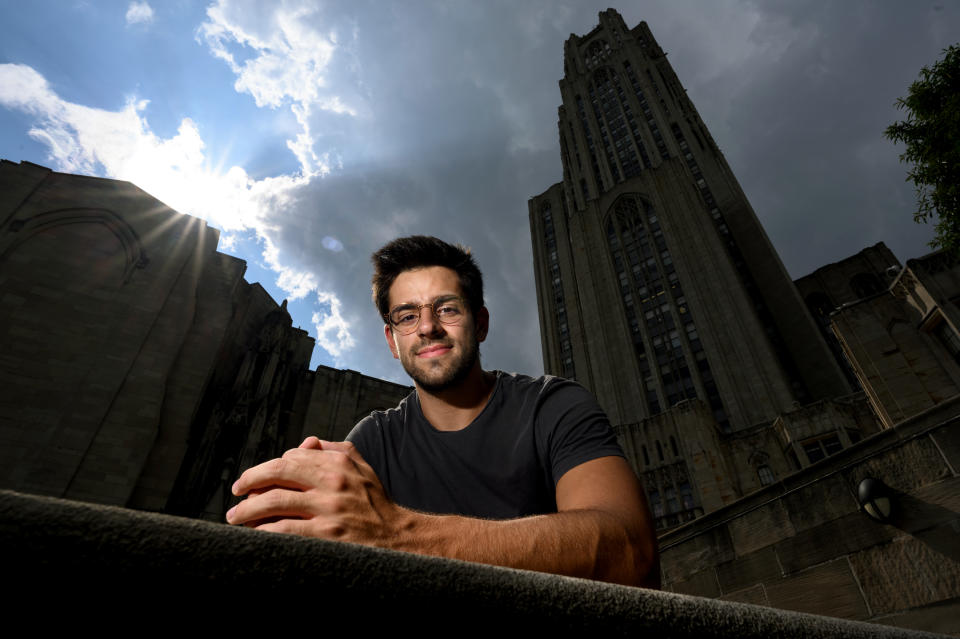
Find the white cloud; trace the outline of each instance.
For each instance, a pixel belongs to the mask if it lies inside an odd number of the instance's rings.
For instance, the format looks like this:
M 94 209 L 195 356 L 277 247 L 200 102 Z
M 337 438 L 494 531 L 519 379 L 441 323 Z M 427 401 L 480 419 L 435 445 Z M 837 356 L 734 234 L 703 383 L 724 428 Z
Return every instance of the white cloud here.
M 314 313 L 311 320 L 316 326 L 318 344 L 330 353 L 338 363 L 345 352 L 355 346 L 355 342 L 349 330 L 349 325 L 342 315 L 342 303 L 334 294 L 320 291 L 317 295 L 318 301 L 326 310 Z
M 128 25 L 151 22 L 154 17 L 154 12 L 151 6 L 145 1 L 135 1 L 130 3 L 125 17 Z
M 296 198 L 296 191 L 308 183 L 308 177 L 286 175 L 254 180 L 239 165 L 220 172 L 211 167 L 205 154 L 205 146 L 198 126 L 189 118 L 183 118 L 175 135 L 164 140 L 153 133 L 144 114 L 148 101 L 130 99 L 120 111 L 89 108 L 62 100 L 50 87 L 45 78 L 28 65 L 0 64 L 0 106 L 25 112 L 35 117 L 36 122 L 28 134 L 48 147 L 48 159 L 57 171 L 107 176 L 130 181 L 176 210 L 203 218 L 226 233 L 221 237 L 221 249 L 228 249 L 236 243 L 234 232 L 253 230 L 263 245 L 263 256 L 269 268 L 277 274 L 277 285 L 293 300 L 303 298 L 318 288 L 318 277 L 313 271 L 287 263 L 278 247 L 278 239 Z M 332 354 L 342 354 L 355 344 L 348 327 L 341 319 L 339 302 L 332 293 L 321 293 L 322 299 L 331 301 L 333 312 L 319 323 L 325 332 L 321 344 Z
M 236 247 L 238 238 L 236 234 L 222 233 L 220 236 L 217 250 L 221 252 L 226 252 L 234 250 Z
M 260 107 L 278 108 L 288 104 L 301 128 L 295 139 L 287 141 L 287 145 L 299 161 L 304 175 L 325 175 L 331 170 L 331 153 L 315 151 L 316 141 L 310 126 L 311 115 L 319 111 L 356 117 L 358 112 L 328 87 L 328 69 L 338 45 L 337 35 L 334 31 L 323 32 L 315 25 L 317 9 L 313 2 L 288 2 L 271 9 L 267 14 L 261 13 L 263 6 L 241 6 L 229 0 L 220 0 L 207 11 L 207 19 L 198 30 L 198 37 L 207 44 L 214 56 L 225 61 L 237 76 L 235 87 L 236 91 L 249 93 Z M 241 62 L 232 50 L 238 49 L 252 56 Z

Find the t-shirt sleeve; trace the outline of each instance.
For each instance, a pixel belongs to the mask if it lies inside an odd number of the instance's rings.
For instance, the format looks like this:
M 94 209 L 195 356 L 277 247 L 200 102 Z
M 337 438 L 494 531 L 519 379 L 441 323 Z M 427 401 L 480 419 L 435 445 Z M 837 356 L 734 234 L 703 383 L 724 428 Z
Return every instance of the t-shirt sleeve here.
M 540 409 L 538 413 L 538 445 L 549 464 L 554 485 L 568 470 L 593 459 L 609 456 L 625 457 L 610 425 L 608 418 L 591 393 L 578 383 L 560 378 L 553 378 L 542 393 Z

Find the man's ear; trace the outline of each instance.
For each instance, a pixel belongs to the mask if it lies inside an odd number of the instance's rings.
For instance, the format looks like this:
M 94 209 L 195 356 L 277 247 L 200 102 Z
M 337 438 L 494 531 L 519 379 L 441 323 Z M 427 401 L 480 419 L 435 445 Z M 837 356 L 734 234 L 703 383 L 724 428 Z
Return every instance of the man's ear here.
M 478 312 L 476 316 L 476 334 L 478 342 L 483 342 L 487 335 L 489 328 L 489 318 L 490 318 L 488 309 L 484 305 Z
M 384 333 L 386 341 L 394 358 L 399 360 L 398 347 L 396 341 L 395 334 L 393 333 L 389 324 L 384 324 Z

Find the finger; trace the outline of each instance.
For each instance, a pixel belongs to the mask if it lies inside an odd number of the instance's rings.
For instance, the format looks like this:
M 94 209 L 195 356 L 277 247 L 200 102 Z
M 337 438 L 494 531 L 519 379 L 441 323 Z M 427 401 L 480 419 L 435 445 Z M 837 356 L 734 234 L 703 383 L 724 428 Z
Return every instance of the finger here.
M 253 490 L 268 488 L 274 486 L 303 490 L 311 486 L 309 468 L 305 468 L 302 459 L 299 461 L 285 457 L 271 460 L 248 469 L 242 473 L 232 487 L 233 495 L 240 496 L 247 494 Z M 300 449 L 292 449 L 289 453 Z
M 335 441 L 319 440 L 320 446 L 324 452 L 330 452 L 342 454 L 352 461 L 361 474 L 367 478 L 380 482 L 378 475 L 362 456 L 359 451 L 353 443 L 348 441 Z
M 227 512 L 226 517 L 228 523 L 235 525 L 269 521 L 284 518 L 301 518 L 313 516 L 310 506 L 310 498 L 303 492 L 284 489 L 274 489 L 264 493 L 252 496 L 236 505 Z
M 321 440 L 314 436 L 308 436 L 299 446 L 298 448 L 305 449 L 322 449 Z
M 282 458 L 291 462 L 303 464 L 307 466 L 328 468 L 331 472 L 348 472 L 352 469 L 358 469 L 365 477 L 376 476 L 374 471 L 350 442 L 329 442 L 325 440 L 319 440 L 322 447 L 319 451 L 301 448 L 291 449 L 284 453 Z
M 303 520 L 287 519 L 282 519 L 278 520 L 256 525 L 255 529 L 267 532 L 294 534 L 304 536 L 309 536 L 309 532 L 307 528 L 308 522 Z
M 320 440 L 321 445 L 325 451 L 338 452 L 345 454 L 367 478 L 375 478 L 379 481 L 377 474 L 373 469 L 366 461 L 353 443 L 348 441 L 332 442 L 324 440 Z
M 353 460 L 356 461 L 364 461 L 358 450 L 352 442 L 344 441 L 333 442 L 324 440 L 318 440 L 319 444 L 323 450 L 340 452 L 345 454 Z

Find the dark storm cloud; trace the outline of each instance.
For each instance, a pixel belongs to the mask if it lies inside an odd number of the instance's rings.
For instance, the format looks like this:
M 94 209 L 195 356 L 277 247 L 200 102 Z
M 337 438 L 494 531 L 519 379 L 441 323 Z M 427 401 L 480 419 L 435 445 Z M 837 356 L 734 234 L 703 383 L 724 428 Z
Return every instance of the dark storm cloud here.
M 141 106 L 113 112 L 67 102 L 46 84 L 44 69 L 2 64 L 9 77 L 32 77 L 31 91 L 0 91 L 0 104 L 32 115 L 30 134 L 47 146 L 57 171 L 97 170 L 167 194 L 170 204 L 222 227 L 226 234 L 254 231 L 268 250 L 265 263 L 278 272 L 298 324 L 316 311 L 329 316 L 325 362 L 406 381 L 382 344 L 382 328 L 369 301 L 370 252 L 396 236 L 423 232 L 471 246 L 486 275 L 492 330 L 483 350 L 485 366 L 535 373 L 542 371 L 526 200 L 562 178 L 556 121 L 565 38 L 592 30 L 608 4 L 573 0 L 477 1 L 469 0 L 250 3 L 218 0 L 188 35 L 191 50 L 215 57 L 237 81 L 202 94 L 224 98 L 217 112 L 235 115 L 223 128 L 240 131 L 269 156 L 221 175 L 205 168 L 224 154 L 212 132 L 218 125 L 188 111 L 167 117 L 183 121 L 175 138 L 158 131 L 150 117 L 168 98 L 146 94 Z M 931 65 L 960 34 L 960 4 L 717 0 L 651 1 L 618 6 L 628 26 L 646 20 L 721 149 L 794 278 L 883 239 L 903 260 L 924 253 L 931 229 L 913 224 L 914 196 L 894 146 L 881 136 L 885 127 L 903 115 L 892 107 L 925 65 Z M 74 151 L 100 163 L 71 164 Z M 47 156 L 21 158 L 43 163 Z
M 331 23 L 352 25 L 352 37 L 337 41 L 351 63 L 331 71 L 331 85 L 348 87 L 346 102 L 357 108 L 357 118 L 319 112 L 311 121 L 312 130 L 345 165 L 301 192 L 298 207 L 312 213 L 282 231 L 284 253 L 320 275 L 320 289 L 336 291 L 349 318 L 357 318 L 356 348 L 342 359 L 345 366 L 402 379 L 399 367 L 385 368 L 379 328 L 370 308 L 368 254 L 392 236 L 422 232 L 471 245 L 485 272 L 494 328 L 484 350 L 485 365 L 538 373 L 541 367 L 526 200 L 561 177 L 556 125 L 563 42 L 571 32 L 583 34 L 595 27 L 600 6 L 580 3 L 442 3 L 361 4 L 346 17 L 326 16 Z M 796 277 L 883 239 L 904 259 L 925 252 L 930 231 L 911 222 L 912 194 L 896 156 L 900 151 L 882 137 L 882 130 L 898 116 L 892 105 L 925 64 L 932 63 L 953 33 L 942 24 L 960 24 L 956 9 L 868 3 L 666 3 L 620 9 L 629 26 L 646 19 L 742 184 L 790 272 Z M 344 243 L 343 252 L 318 251 L 316 238 L 331 235 Z
M 750 38 L 758 43 L 756 54 L 747 58 L 742 65 L 687 88 L 728 159 L 789 271 L 795 278 L 882 240 L 903 260 L 928 251 L 931 229 L 912 223 L 913 195 L 897 156 L 902 150 L 883 138 L 883 130 L 901 115 L 892 105 L 918 75 L 921 66 L 932 63 L 955 34 L 940 28 L 945 23 L 959 24 L 960 16 L 956 8 L 935 10 L 933 4 L 821 3 L 755 3 L 756 19 Z M 713 96 L 724 96 L 720 105 Z

